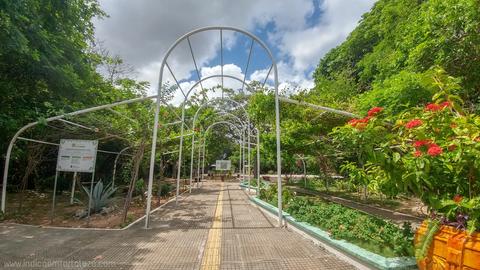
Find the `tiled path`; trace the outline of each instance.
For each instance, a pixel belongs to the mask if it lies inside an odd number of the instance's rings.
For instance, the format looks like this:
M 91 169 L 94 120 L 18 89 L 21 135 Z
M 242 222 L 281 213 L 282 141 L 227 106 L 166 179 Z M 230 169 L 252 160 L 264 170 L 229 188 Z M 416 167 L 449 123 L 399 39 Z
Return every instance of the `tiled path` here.
M 0 269 L 197 269 L 354 269 L 354 267 L 343 261 L 299 235 L 286 229 L 275 228 L 275 221 L 268 217 L 260 210 L 249 203 L 247 195 L 233 183 L 205 183 L 200 189 L 194 190 L 192 194 L 179 202 L 177 207 L 174 202 L 154 213 L 151 220 L 151 229 L 144 231 L 142 222 L 124 231 L 97 231 L 42 228 L 13 225 L 0 225 Z

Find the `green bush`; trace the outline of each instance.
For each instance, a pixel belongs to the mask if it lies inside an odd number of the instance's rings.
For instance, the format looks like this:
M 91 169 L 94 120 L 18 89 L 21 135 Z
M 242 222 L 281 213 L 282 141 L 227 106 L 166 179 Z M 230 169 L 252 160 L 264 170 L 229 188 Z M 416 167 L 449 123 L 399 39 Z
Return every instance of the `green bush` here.
M 159 188 L 158 195 L 162 197 L 164 197 L 168 195 L 168 193 L 174 189 L 172 184 L 168 183 L 162 183 Z
M 388 114 L 398 114 L 407 108 L 428 102 L 436 91 L 432 82 L 432 76 L 430 71 L 425 73 L 416 73 L 407 71 L 403 71 L 398 74 L 393 76 L 382 82 L 373 85 L 373 89 L 361 95 L 358 99 L 356 105 L 359 111 L 365 113 L 371 108 L 377 106 L 383 107 Z

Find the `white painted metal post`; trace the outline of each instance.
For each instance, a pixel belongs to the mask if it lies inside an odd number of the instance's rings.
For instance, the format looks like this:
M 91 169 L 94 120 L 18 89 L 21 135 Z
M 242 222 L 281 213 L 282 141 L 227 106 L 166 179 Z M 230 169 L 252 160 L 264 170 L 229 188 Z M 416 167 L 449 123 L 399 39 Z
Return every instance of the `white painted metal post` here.
M 150 217 L 151 205 L 152 194 L 153 184 L 154 172 L 155 160 L 156 148 L 158 129 L 159 120 L 160 102 L 160 93 L 157 98 L 155 113 L 154 120 L 151 151 L 151 152 L 148 183 L 147 196 L 146 214 L 145 219 L 145 229 L 148 229 Z M 160 81 L 158 92 L 159 94 L 161 91 L 162 76 L 163 70 L 163 66 L 161 69 L 159 82 Z
M 242 177 L 241 179 L 242 171 L 242 136 L 240 133 L 239 150 L 239 169 L 238 167 L 239 180 L 241 181 Z
M 203 150 L 202 157 L 203 155 L 202 161 L 201 178 L 201 186 L 203 186 L 204 171 L 205 165 L 205 157 L 206 159 L 205 152 L 206 138 L 204 138 L 203 143 Z
M 71 193 L 70 204 L 73 204 L 74 202 L 74 197 L 76 182 L 77 176 L 77 172 L 74 172 L 73 177 Z
M 283 225 L 282 189 L 282 179 L 281 175 L 282 171 L 281 143 L 281 138 L 280 115 L 280 106 L 279 102 L 278 83 L 278 73 L 276 63 L 274 63 L 275 97 L 275 116 L 276 134 L 277 166 L 277 170 L 278 202 L 277 206 L 278 208 L 278 227 L 282 227 Z
M 197 176 L 196 174 L 197 179 L 197 183 L 196 185 L 198 189 L 200 185 L 200 179 L 201 181 L 200 174 L 200 166 L 201 156 L 201 152 L 202 148 L 201 139 L 199 139 L 198 146 L 198 152 L 197 169 Z
M 258 128 L 256 131 L 256 139 L 257 143 L 256 148 L 257 146 L 257 186 L 259 192 L 260 190 L 260 182 L 261 184 L 260 177 L 260 136 Z M 258 193 L 255 195 L 259 196 L 259 193 Z
M 175 203 L 178 204 L 178 200 L 180 189 L 181 168 L 182 164 L 183 141 L 184 134 L 184 130 L 185 110 L 185 101 L 182 105 L 182 109 L 181 122 L 182 120 L 180 136 L 179 150 L 179 154 L 177 170 L 176 192 Z
M 55 214 L 55 209 L 56 197 L 56 193 L 58 178 L 58 172 L 56 169 L 54 184 L 53 194 L 52 203 L 51 216 L 50 223 L 53 223 L 54 218 Z
M 191 143 L 191 151 L 190 168 L 190 177 L 189 181 L 190 185 L 189 189 L 189 193 L 191 193 L 192 189 L 193 170 L 194 158 L 195 139 L 195 130 L 193 130 L 192 138 Z
M 87 226 L 89 225 L 91 213 L 92 204 L 93 194 L 93 188 L 95 172 L 94 170 L 92 173 L 90 188 L 89 200 L 88 209 L 87 215 L 88 213 L 87 220 Z
M 251 154 L 251 133 L 250 122 L 249 120 L 247 124 L 248 134 L 248 138 L 247 159 L 247 170 L 248 184 L 248 188 L 249 194 L 250 196 L 251 174 L 251 162 L 250 158 Z

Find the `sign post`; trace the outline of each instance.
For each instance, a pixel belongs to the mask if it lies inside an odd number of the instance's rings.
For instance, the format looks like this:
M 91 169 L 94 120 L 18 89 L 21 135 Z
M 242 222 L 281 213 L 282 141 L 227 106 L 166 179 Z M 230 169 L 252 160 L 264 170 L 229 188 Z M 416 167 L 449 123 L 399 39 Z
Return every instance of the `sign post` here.
M 218 170 L 227 171 L 231 169 L 231 161 L 229 160 L 216 160 L 216 165 L 215 169 Z
M 92 173 L 89 198 L 88 215 L 88 223 L 90 219 L 90 212 L 92 200 L 93 185 L 95 170 L 96 157 L 98 145 L 98 140 L 83 140 L 61 139 L 60 142 L 57 160 L 53 197 L 52 207 L 51 222 L 53 222 L 56 199 L 56 191 L 59 171 L 70 172 L 74 172 L 73 186 L 75 183 L 78 172 L 83 172 Z M 72 187 L 71 203 L 73 200 L 74 187 Z

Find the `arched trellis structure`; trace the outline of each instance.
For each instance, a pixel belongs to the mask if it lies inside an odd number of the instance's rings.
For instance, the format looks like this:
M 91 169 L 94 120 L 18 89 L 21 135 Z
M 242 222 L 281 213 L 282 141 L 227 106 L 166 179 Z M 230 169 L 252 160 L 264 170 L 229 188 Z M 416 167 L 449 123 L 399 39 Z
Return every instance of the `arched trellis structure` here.
M 250 132 L 250 120 L 248 114 L 243 105 L 238 102 L 227 97 L 223 97 L 221 98 L 213 99 L 209 100 L 201 105 L 197 110 L 194 116 L 192 123 L 192 128 L 195 133 L 196 122 L 198 118 L 199 112 L 203 109 L 215 102 L 221 101 L 225 101 L 230 102 L 234 104 L 239 108 L 241 108 L 247 119 L 246 123 L 238 117 L 230 113 L 226 112 L 228 114 L 232 117 L 235 117 L 237 121 L 239 121 L 244 127 L 248 127 L 248 132 Z M 195 138 L 195 134 L 193 134 L 191 143 L 192 147 L 191 152 L 191 156 L 190 160 L 193 160 L 194 148 Z M 190 178 L 190 186 L 193 178 L 193 172 L 192 174 L 193 166 L 193 162 L 191 163 Z M 259 142 L 258 137 L 259 139 L 258 129 L 254 128 L 257 134 L 257 145 Z M 226 76 L 238 80 L 241 80 L 237 78 L 232 76 Z M 250 141 L 248 147 L 252 147 Z M 248 153 L 248 158 L 250 158 L 250 153 Z M 250 160 L 248 160 L 248 164 L 250 164 Z M 258 153 L 256 158 L 259 158 Z M 250 87 L 248 84 L 247 86 L 249 89 Z M 250 134 L 247 136 L 251 136 Z M 256 162 L 259 163 L 259 161 Z M 213 76 L 216 77 L 218 76 Z M 206 79 L 209 77 L 205 78 Z M 250 177 L 249 180 L 250 182 Z
M 204 145 L 206 144 L 206 141 L 205 141 L 209 131 L 216 126 L 221 125 L 227 125 L 236 129 L 238 134 L 241 138 L 239 141 L 240 145 L 240 148 L 243 149 L 245 142 L 244 135 L 245 137 L 245 128 L 240 129 L 239 127 L 235 126 L 235 124 L 229 121 L 216 121 L 208 126 L 203 133 Z M 204 161 L 202 167 L 202 173 L 204 170 L 204 166 L 205 168 Z M 205 152 L 204 155 L 203 162 L 205 159 Z
M 242 170 L 242 164 L 245 164 L 244 159 L 245 154 L 241 152 L 244 150 L 245 138 L 245 134 L 247 130 L 246 125 L 246 123 L 232 113 L 220 114 L 220 112 L 216 112 L 216 114 L 211 116 L 219 116 L 217 115 L 224 116 L 230 116 L 234 118 L 242 128 L 240 133 L 239 136 L 239 144 L 240 148 L 239 150 L 240 156 L 239 161 L 240 163 L 238 167 L 239 169 L 239 174 L 242 174 L 242 177 L 244 177 L 244 173 L 240 170 Z M 201 165 L 197 165 L 197 176 L 200 176 L 200 166 Z M 197 162 L 199 164 L 200 156 L 200 152 L 202 147 L 200 144 L 199 149 L 199 157 Z M 204 146 L 203 148 L 203 159 L 202 164 L 204 164 L 205 148 Z M 202 134 L 202 130 L 204 130 L 203 126 L 200 126 L 200 134 Z M 203 180 L 203 174 L 201 176 L 201 180 Z M 193 157 L 191 157 L 191 160 L 193 160 Z M 209 116 L 208 118 L 205 119 L 209 119 Z M 202 145 L 205 146 L 205 144 Z M 259 157 L 259 155 L 256 156 Z M 201 166 L 204 167 L 204 165 Z M 202 171 L 203 172 L 203 168 Z
M 278 207 L 279 211 L 278 218 L 278 226 L 281 227 L 283 223 L 282 204 L 281 159 L 280 132 L 280 122 L 278 86 L 278 73 L 276 61 L 270 49 L 264 44 L 262 40 L 247 31 L 235 27 L 215 26 L 197 29 L 184 35 L 175 41 L 168 50 L 162 60 L 160 67 L 158 88 L 157 91 L 158 96 L 161 97 L 162 93 L 163 78 L 165 66 L 172 72 L 167 62 L 170 55 L 181 42 L 187 40 L 199 80 L 196 84 L 201 84 L 200 74 L 195 59 L 190 40 L 190 37 L 196 34 L 209 31 L 218 31 L 220 35 L 221 59 L 221 66 L 222 90 L 223 92 L 223 78 L 227 76 L 223 72 L 223 41 L 222 39 L 223 31 L 231 31 L 242 34 L 250 38 L 252 43 L 251 48 L 255 42 L 261 46 L 268 55 L 271 61 L 271 66 L 265 80 L 267 80 L 271 71 L 273 71 L 274 80 L 276 131 L 277 176 L 278 194 Z M 159 115 L 160 107 L 160 100 L 157 99 L 154 122 L 152 140 L 148 185 L 147 204 L 145 224 L 145 228 L 148 228 L 150 218 L 151 202 L 155 160 L 156 144 L 158 132 Z M 251 49 L 250 50 L 246 70 L 248 70 L 248 64 L 250 63 Z M 245 71 L 245 76 L 243 80 L 242 89 L 247 75 Z M 184 119 L 184 110 L 182 110 L 182 119 Z M 180 130 L 183 134 L 183 123 Z M 181 138 L 180 149 L 182 146 L 183 141 Z M 183 93 L 186 99 L 189 97 Z M 178 173 L 177 175 L 177 183 L 178 181 Z M 181 151 L 179 155 L 181 157 Z
M 228 78 L 239 81 L 244 88 L 245 84 L 252 92 L 253 90 L 249 85 L 245 83 L 245 77 L 243 80 L 234 76 L 224 74 L 222 75 L 213 75 L 200 79 L 190 87 L 186 94 L 182 92 L 184 99 L 181 105 L 181 121 L 184 122 L 185 120 L 185 105 L 192 91 L 199 85 L 201 86 L 203 82 L 211 79 L 218 78 Z M 180 182 L 181 174 L 181 168 L 183 152 L 183 143 L 184 129 L 183 124 L 181 128 L 179 150 L 179 154 L 177 170 L 176 189 L 176 203 L 178 203 L 179 191 Z M 229 98 L 221 97 L 234 103 L 240 107 L 244 112 L 247 118 L 248 144 L 248 164 L 250 164 L 250 135 L 251 137 L 250 120 L 248 114 L 241 104 Z M 199 110 L 197 110 L 194 119 L 194 124 L 199 111 Z M 170 72 L 172 72 L 169 66 L 167 65 Z M 181 90 L 180 85 L 176 82 Z M 192 129 L 194 133 L 194 126 Z M 200 110 L 203 105 L 199 108 Z M 191 178 L 190 183 L 191 185 Z M 222 89 L 223 92 L 223 86 Z

